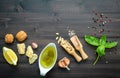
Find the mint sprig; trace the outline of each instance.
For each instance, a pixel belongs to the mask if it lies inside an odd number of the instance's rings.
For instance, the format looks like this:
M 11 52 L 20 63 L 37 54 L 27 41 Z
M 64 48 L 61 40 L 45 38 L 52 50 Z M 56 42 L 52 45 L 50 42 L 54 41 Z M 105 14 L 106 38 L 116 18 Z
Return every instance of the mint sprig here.
M 95 46 L 97 46 L 96 52 L 98 55 L 96 59 L 93 64 L 94 65 L 98 62 L 99 58 L 105 55 L 105 48 L 112 48 L 116 46 L 117 46 L 118 42 L 115 41 L 111 42 L 107 42 L 106 39 L 106 35 L 102 35 L 100 39 L 97 38 L 93 36 L 85 35 L 85 41 L 89 44 Z

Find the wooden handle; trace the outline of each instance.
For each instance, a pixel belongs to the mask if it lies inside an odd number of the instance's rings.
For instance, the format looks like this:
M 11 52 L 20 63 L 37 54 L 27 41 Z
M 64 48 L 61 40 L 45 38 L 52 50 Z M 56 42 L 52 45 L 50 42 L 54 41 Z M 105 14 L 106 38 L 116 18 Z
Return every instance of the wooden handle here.
M 73 44 L 75 48 L 75 49 L 79 51 L 83 59 L 84 60 L 88 58 L 88 55 L 84 52 L 83 47 L 80 41 L 77 36 L 78 35 L 75 35 L 70 38 L 70 39 Z
M 71 55 L 73 55 L 77 62 L 80 62 L 82 59 L 79 55 L 74 52 L 73 51 Z
M 88 56 L 84 51 L 83 48 L 80 48 L 79 51 L 84 61 L 85 60 L 89 57 Z

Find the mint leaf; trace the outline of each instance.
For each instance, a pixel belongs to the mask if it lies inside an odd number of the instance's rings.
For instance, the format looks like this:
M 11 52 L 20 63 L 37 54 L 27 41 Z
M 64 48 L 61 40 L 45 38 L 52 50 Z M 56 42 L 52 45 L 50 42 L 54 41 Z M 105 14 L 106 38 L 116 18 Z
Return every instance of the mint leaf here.
M 99 46 L 99 39 L 93 36 L 91 36 L 85 35 L 85 41 L 90 44 L 94 46 Z
M 105 48 L 112 48 L 116 46 L 117 46 L 118 42 L 114 42 L 116 41 L 112 42 L 108 42 L 105 44 Z
M 101 45 L 97 47 L 96 52 L 98 53 L 98 57 L 99 55 L 100 57 L 104 55 L 105 55 L 105 46 L 103 45 Z
M 100 45 L 105 45 L 106 43 L 106 36 L 104 35 L 102 35 L 100 39 Z

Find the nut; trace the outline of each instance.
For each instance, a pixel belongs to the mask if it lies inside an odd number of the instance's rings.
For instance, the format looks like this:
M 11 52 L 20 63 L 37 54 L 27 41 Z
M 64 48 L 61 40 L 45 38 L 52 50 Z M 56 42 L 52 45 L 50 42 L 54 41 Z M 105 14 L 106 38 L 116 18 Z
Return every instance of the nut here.
M 8 43 L 13 43 L 14 39 L 14 38 L 13 34 L 6 34 L 5 37 L 5 42 Z
M 16 35 L 16 39 L 20 42 L 23 42 L 27 37 L 27 33 L 24 31 L 23 30 L 19 31 Z

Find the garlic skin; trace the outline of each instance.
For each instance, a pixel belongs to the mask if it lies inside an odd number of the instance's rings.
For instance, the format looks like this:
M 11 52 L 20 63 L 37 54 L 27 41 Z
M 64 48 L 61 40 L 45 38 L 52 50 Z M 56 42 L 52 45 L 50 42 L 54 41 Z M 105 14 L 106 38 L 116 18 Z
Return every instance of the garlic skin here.
M 33 41 L 31 45 L 33 49 L 37 49 L 38 48 L 38 44 L 34 42 Z

